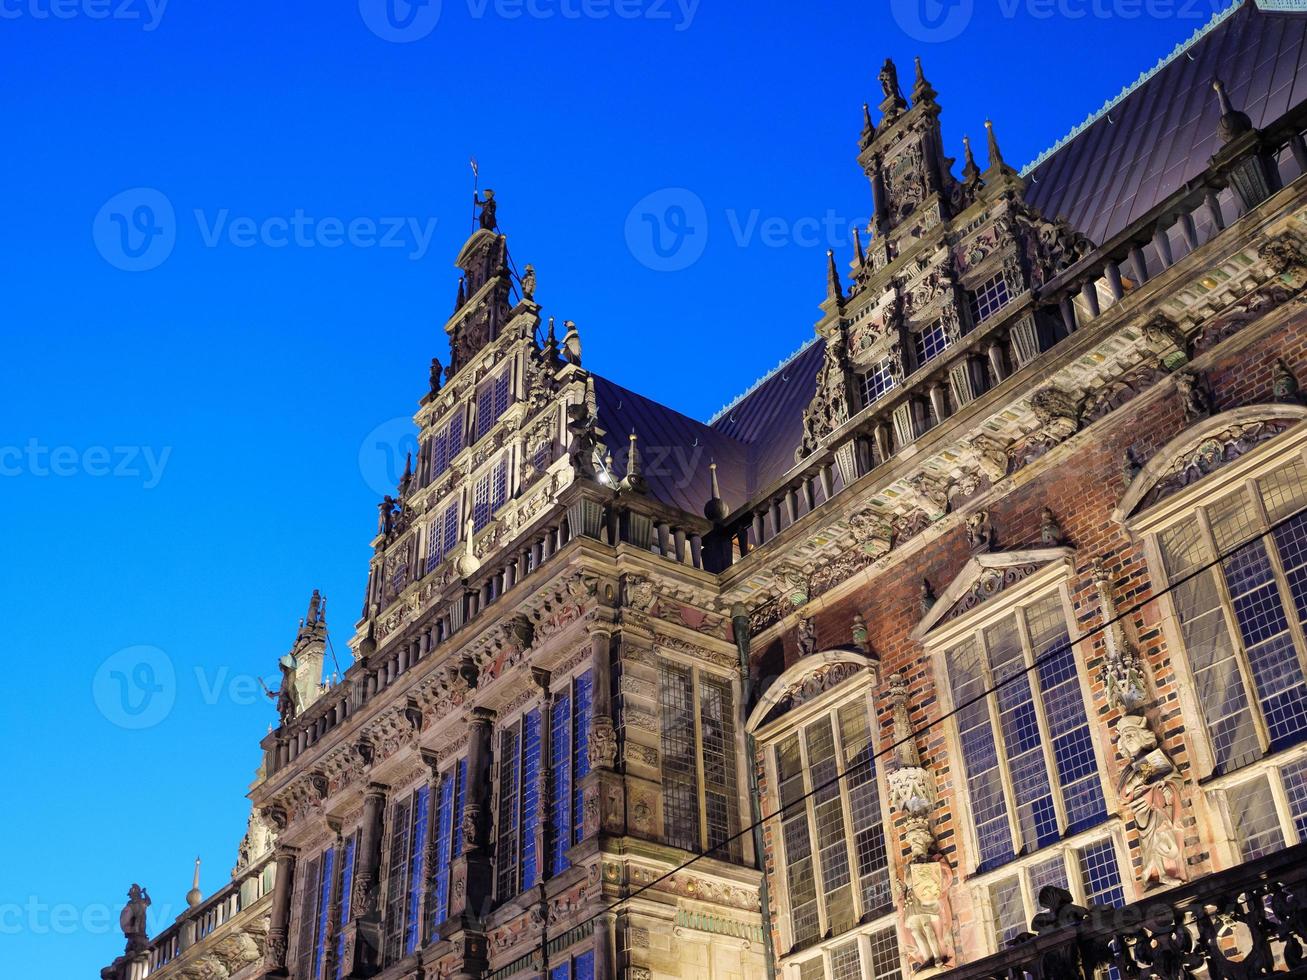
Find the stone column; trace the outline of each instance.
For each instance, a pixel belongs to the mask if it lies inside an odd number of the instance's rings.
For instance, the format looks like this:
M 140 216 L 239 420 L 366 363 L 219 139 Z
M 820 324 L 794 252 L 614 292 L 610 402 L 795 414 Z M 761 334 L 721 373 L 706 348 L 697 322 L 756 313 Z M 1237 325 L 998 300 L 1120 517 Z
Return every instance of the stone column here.
M 467 761 L 467 785 L 459 829 L 463 843 L 463 853 L 451 869 L 451 918 L 475 919 L 484 914 L 491 898 L 493 875 L 490 841 L 490 827 L 492 822 L 490 777 L 494 712 L 482 707 L 474 707 L 471 712 Z
M 265 951 L 265 976 L 282 978 L 289 977 L 287 959 L 292 897 L 295 873 L 297 852 L 294 848 L 279 844 L 275 855 L 276 873 L 273 900 Z
M 593 626 L 591 634 L 592 668 L 592 716 L 589 737 L 590 764 L 592 769 L 612 770 L 616 764 L 617 746 L 616 733 L 612 710 L 611 647 L 612 636 L 607 624 L 600 623 Z
M 379 900 L 381 885 L 379 880 L 383 837 L 383 822 L 388 786 L 371 782 L 365 791 L 360 837 L 355 857 L 355 873 L 351 893 L 350 922 L 343 927 L 344 947 L 341 959 L 343 977 L 369 976 L 381 966 L 381 913 Z
M 551 676 L 549 671 L 533 667 L 531 671 L 533 680 L 540 690 L 540 765 L 538 769 L 538 818 L 536 826 L 530 830 L 535 836 L 536 855 L 539 880 L 543 882 L 547 877 L 548 857 L 552 842 L 551 810 L 552 796 L 552 707 Z

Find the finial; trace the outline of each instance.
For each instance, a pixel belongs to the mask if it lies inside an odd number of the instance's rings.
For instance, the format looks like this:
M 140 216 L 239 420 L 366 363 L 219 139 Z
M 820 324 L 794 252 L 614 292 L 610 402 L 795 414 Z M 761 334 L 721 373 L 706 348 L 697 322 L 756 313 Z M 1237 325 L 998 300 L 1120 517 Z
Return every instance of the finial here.
M 636 433 L 632 431 L 629 436 L 629 446 L 626 473 L 618 488 L 624 491 L 642 494 L 648 492 L 648 486 L 641 473 L 640 462 Z
M 729 510 L 721 496 L 716 464 L 714 460 L 709 466 L 711 495 L 704 509 L 705 516 L 715 523 L 721 523 L 728 516 Z
M 456 300 L 454 307 L 454 313 L 458 313 L 466 303 L 465 281 L 464 278 L 460 278 L 457 289 Z
M 855 249 L 855 257 L 859 266 L 865 265 L 866 261 L 859 228 L 855 225 L 853 229 Z
M 1247 114 L 1234 108 L 1229 97 L 1222 80 L 1216 78 L 1213 82 L 1213 87 L 1217 94 L 1221 115 L 1218 130 L 1223 142 L 1228 142 L 1252 129 L 1252 123 Z
M 202 901 L 203 897 L 200 887 L 200 877 L 201 859 L 197 857 L 194 864 L 193 880 L 192 887 L 186 896 L 186 900 L 188 907 L 193 908 L 197 907 Z
M 1002 167 L 1006 166 L 1005 162 L 1002 157 L 994 131 L 993 125 L 991 120 L 987 119 L 984 123 L 987 133 L 989 164 L 990 168 Z
M 965 184 L 970 185 L 977 183 L 980 179 L 980 171 L 975 160 L 969 136 L 963 135 L 964 151 L 964 165 L 962 173 Z
M 870 108 L 868 103 L 863 103 L 863 128 L 860 137 L 860 144 L 862 149 L 866 149 L 874 139 L 875 135 L 875 127 L 871 117 Z
M 479 570 L 480 564 L 475 554 L 474 545 L 475 526 L 473 516 L 469 515 L 465 522 L 465 547 L 463 552 L 455 562 L 456 571 L 463 580 L 469 578 Z
M 836 265 L 833 250 L 827 249 L 828 265 L 828 300 L 833 300 L 838 303 L 842 303 L 844 298 L 839 275 Z

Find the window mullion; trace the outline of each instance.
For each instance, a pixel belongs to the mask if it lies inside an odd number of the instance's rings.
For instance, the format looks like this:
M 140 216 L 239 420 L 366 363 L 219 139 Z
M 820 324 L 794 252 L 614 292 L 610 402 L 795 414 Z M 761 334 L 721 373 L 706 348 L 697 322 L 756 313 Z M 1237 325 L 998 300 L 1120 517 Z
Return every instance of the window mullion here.
M 1269 746 L 1269 734 L 1262 715 L 1258 688 L 1253 680 L 1242 633 L 1225 578 L 1221 555 L 1212 531 L 1206 508 L 1200 507 L 1195 512 L 1211 558 L 1215 561 L 1214 576 L 1228 632 L 1236 651 L 1235 661 L 1247 696 L 1251 715 L 1262 753 L 1266 752 Z
M 981 670 L 986 690 L 986 702 L 996 746 L 995 754 L 1004 791 L 1006 807 L 1014 854 L 1020 854 L 1023 846 L 1020 831 L 1020 824 L 1015 788 L 1010 771 L 1007 747 L 1003 737 L 1002 721 L 993 680 L 989 648 L 984 636 L 984 630 L 980 629 L 974 634 L 979 648 Z
M 805 793 L 803 800 L 806 820 L 808 825 L 809 845 L 819 921 L 819 936 L 825 936 L 828 928 L 827 922 L 825 886 L 821 868 L 811 772 L 807 741 L 807 726 L 796 729 L 804 776 L 803 781 Z
M 1051 730 L 1039 682 L 1038 669 L 1035 664 L 1035 654 L 1029 632 L 1025 609 L 1019 606 L 1015 612 L 1017 627 L 1028 672 L 1027 677 L 1040 730 L 1041 747 L 1048 775 L 1051 795 L 1060 831 L 1064 834 L 1070 824 L 1063 799 L 1061 781 L 1051 736 Z
M 693 722 L 696 782 L 697 786 L 696 799 L 699 815 L 699 851 L 706 853 L 708 849 L 708 837 L 705 771 L 703 759 L 703 735 L 702 731 L 700 673 L 698 667 L 691 669 L 691 710 Z
M 848 763 L 843 744 L 842 730 L 839 721 L 839 710 L 834 710 L 827 716 L 831 718 L 837 777 L 837 787 L 839 794 L 848 862 L 850 887 L 853 903 L 855 921 L 860 921 L 865 911 L 862 907 L 861 882 L 857 857 L 855 839 L 856 831 L 853 824 L 851 805 L 847 791 L 849 785 L 847 777 L 841 778 Z

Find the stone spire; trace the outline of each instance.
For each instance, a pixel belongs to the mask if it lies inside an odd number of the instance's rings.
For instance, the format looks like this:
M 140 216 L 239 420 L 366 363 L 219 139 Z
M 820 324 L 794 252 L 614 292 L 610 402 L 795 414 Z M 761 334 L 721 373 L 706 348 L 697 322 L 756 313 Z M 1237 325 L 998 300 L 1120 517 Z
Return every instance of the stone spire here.
M 868 103 L 863 103 L 863 127 L 859 140 L 860 149 L 866 149 L 874 139 L 876 131 L 874 124 L 871 117 L 870 108 Z
M 969 136 L 963 135 L 964 151 L 964 166 L 962 172 L 964 186 L 972 187 L 980 183 L 981 172 L 975 160 Z
M 197 907 L 202 901 L 203 897 L 200 887 L 200 877 L 201 859 L 197 857 L 194 863 L 194 867 L 192 887 L 186 896 L 186 900 L 188 907 L 193 908 Z
M 835 260 L 833 250 L 827 249 L 828 266 L 827 273 L 828 278 L 827 287 L 827 301 L 841 306 L 844 301 L 843 289 Z
M 619 489 L 626 492 L 641 494 L 646 494 L 649 488 L 642 474 L 636 434 L 633 430 L 629 436 L 629 447 L 627 460 L 626 473 L 619 485 Z
M 480 227 L 473 231 L 454 261 L 461 274 L 455 311 L 445 326 L 450 341 L 451 377 L 499 335 L 511 317 L 510 293 L 513 287 L 513 278 L 510 272 L 506 237 L 499 232 L 495 215 L 497 204 L 490 191 L 486 191 L 486 199 L 478 202 L 481 212 Z
M 704 508 L 705 516 L 715 523 L 722 523 L 729 514 L 729 509 L 721 496 L 717 470 L 717 465 L 714 461 L 709 464 L 710 476 L 711 495 Z
M 1007 165 L 1002 156 L 994 129 L 992 121 L 987 119 L 984 124 L 986 129 L 989 164 L 989 169 L 1006 169 Z
M 289 655 L 292 665 L 293 684 L 297 701 L 296 712 L 301 712 L 314 702 L 322 692 L 322 680 L 327 634 L 327 626 L 325 618 L 325 599 L 318 590 L 314 589 L 311 595 L 306 615 L 301 621 Z
M 855 254 L 857 264 L 860 268 L 865 265 L 866 261 L 859 228 L 855 225 L 853 230 L 854 234 Z
M 915 64 L 915 79 L 911 95 L 913 106 L 926 102 L 934 101 L 937 93 L 925 78 L 921 59 L 918 55 L 914 60 Z

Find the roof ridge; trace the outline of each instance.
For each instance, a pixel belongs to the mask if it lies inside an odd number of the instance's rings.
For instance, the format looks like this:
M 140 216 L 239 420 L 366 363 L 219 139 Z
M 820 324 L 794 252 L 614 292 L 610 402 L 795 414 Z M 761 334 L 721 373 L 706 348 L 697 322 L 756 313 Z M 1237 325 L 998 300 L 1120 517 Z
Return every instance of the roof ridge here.
M 1186 40 L 1177 45 L 1170 53 L 1162 58 L 1151 68 L 1141 73 L 1139 77 L 1060 139 L 1041 153 L 1031 162 L 1021 169 L 1020 176 L 1026 177 L 1053 155 L 1106 115 L 1114 108 L 1180 55 L 1185 53 L 1209 33 L 1248 3 L 1259 9 L 1301 9 L 1302 4 L 1283 0 L 1233 0 L 1225 10 L 1219 11 L 1206 24 L 1199 28 Z
M 710 427 L 714 426 L 720 420 L 784 368 L 821 339 L 820 335 L 815 335 L 783 359 L 772 369 L 752 383 L 747 389 L 722 407 L 705 424 Z

